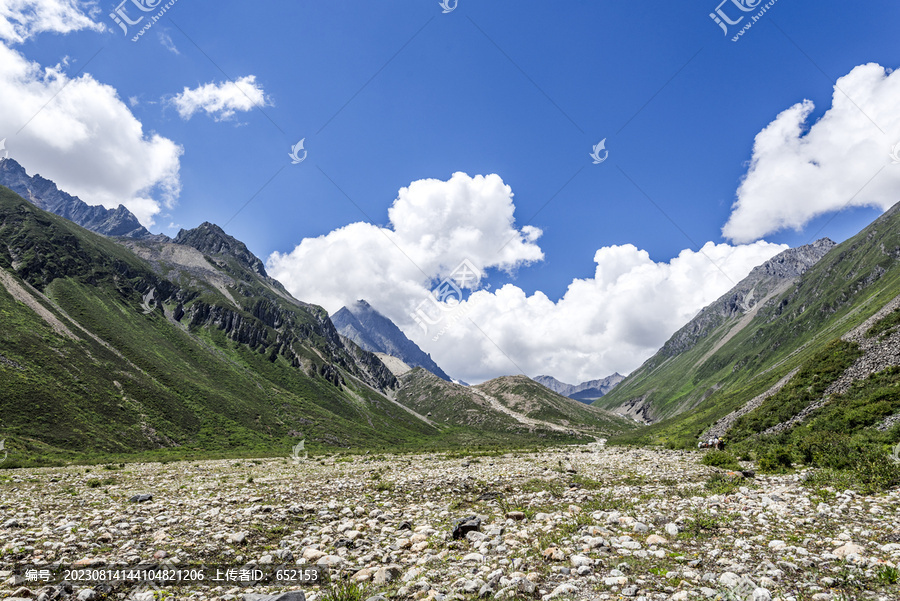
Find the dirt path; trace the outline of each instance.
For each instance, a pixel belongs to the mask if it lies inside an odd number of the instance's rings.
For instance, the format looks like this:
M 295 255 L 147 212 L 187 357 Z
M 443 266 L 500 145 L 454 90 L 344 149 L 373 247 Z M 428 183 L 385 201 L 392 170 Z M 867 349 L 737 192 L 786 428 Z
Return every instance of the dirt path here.
M 469 388 L 488 402 L 494 410 L 501 412 L 511 417 L 524 425 L 532 427 L 540 427 L 562 432 L 576 431 L 576 428 L 566 428 L 550 422 L 530 418 L 509 408 L 504 405 L 497 399 L 473 387 Z

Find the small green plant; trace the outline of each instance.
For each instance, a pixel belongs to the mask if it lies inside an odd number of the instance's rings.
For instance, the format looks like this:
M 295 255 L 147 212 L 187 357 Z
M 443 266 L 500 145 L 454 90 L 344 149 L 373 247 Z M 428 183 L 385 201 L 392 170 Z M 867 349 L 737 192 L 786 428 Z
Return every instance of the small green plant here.
M 900 570 L 894 566 L 882 565 L 876 574 L 876 580 L 883 585 L 896 585 L 900 579 Z
M 96 488 L 101 487 L 102 483 L 100 479 L 93 478 L 86 481 L 86 486 L 89 488 Z
M 723 517 L 703 512 L 698 512 L 691 518 L 685 520 L 682 530 L 681 536 L 690 538 L 691 537 L 709 536 L 719 528 L 724 526 Z
M 742 485 L 741 479 L 732 478 L 720 473 L 715 473 L 703 484 L 706 490 L 715 495 L 727 495 L 737 492 Z
M 370 591 L 364 586 L 355 582 L 343 581 L 338 581 L 320 598 L 324 601 L 363 601 L 370 596 Z

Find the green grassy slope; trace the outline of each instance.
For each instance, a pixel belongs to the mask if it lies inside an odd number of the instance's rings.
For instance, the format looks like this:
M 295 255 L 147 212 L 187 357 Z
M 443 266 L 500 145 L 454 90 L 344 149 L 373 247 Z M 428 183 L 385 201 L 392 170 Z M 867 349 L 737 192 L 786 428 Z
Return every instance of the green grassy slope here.
M 527 417 L 566 426 L 573 425 L 607 435 L 621 433 L 635 428 L 634 424 L 629 420 L 556 393 L 526 376 L 506 376 L 489 381 L 474 387 L 497 399 L 510 409 Z
M 526 377 L 513 376 L 498 378 L 477 386 L 467 387 L 445 381 L 421 368 L 416 368 L 400 377 L 401 387 L 397 394 L 397 401 L 421 414 L 425 415 L 444 431 L 445 436 L 465 445 L 508 444 L 527 444 L 536 437 L 545 442 L 590 442 L 597 436 L 608 436 L 635 427 L 629 421 L 556 394 Z M 563 431 L 539 424 L 535 426 L 524 424 L 514 417 L 495 408 L 487 397 L 492 397 L 501 404 L 526 417 L 564 427 Z
M 817 356 L 830 343 L 871 316 L 900 292 L 900 209 L 896 206 L 857 235 L 834 248 L 784 293 L 763 306 L 751 323 L 704 361 L 704 356 L 733 327 L 733 321 L 720 326 L 692 349 L 663 361 L 653 358 L 595 405 L 607 408 L 640 399 L 651 404 L 659 414 L 672 416 L 638 432 L 625 435 L 623 441 L 691 446 L 696 444 L 697 436 L 712 423 L 766 390 L 795 368 L 808 368 L 823 358 Z

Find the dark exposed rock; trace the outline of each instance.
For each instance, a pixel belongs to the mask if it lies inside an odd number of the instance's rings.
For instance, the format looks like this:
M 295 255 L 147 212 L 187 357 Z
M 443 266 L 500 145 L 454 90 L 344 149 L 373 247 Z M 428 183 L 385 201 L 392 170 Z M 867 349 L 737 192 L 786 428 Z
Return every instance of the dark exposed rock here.
M 266 277 L 267 275 L 262 261 L 251 252 L 244 243 L 227 234 L 218 226 L 209 222 L 205 222 L 196 228 L 189 230 L 181 229 L 173 241 L 177 244 L 181 244 L 193 247 L 206 255 L 226 255 L 236 259 L 244 266 L 249 268 L 260 275 Z
M 480 531 L 481 520 L 478 516 L 472 515 L 456 520 L 452 533 L 452 539 L 458 539 L 463 538 L 469 532 L 476 531 Z
M 129 500 L 129 502 L 137 503 L 141 503 L 150 501 L 154 498 L 152 494 L 139 494 L 132 496 Z

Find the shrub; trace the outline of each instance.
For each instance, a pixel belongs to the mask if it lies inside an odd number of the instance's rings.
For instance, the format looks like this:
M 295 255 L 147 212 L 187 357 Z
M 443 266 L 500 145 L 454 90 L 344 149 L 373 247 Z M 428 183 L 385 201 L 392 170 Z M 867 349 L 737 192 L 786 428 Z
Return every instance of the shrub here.
M 789 451 L 782 447 L 776 447 L 759 457 L 758 464 L 759 470 L 764 473 L 785 473 L 791 468 L 793 464 L 791 455 Z
M 700 463 L 704 465 L 726 469 L 739 470 L 740 466 L 736 458 L 728 452 L 715 450 L 709 450 L 703 457 L 700 462 Z

